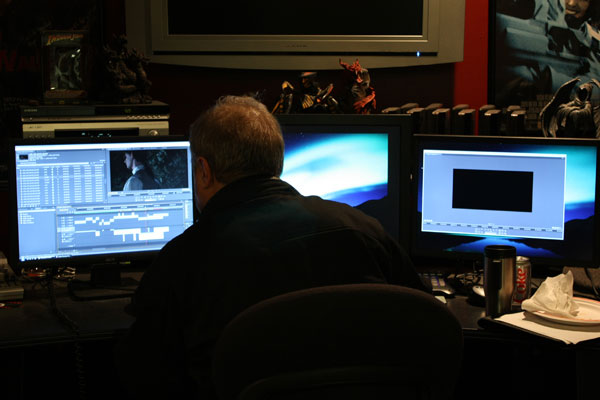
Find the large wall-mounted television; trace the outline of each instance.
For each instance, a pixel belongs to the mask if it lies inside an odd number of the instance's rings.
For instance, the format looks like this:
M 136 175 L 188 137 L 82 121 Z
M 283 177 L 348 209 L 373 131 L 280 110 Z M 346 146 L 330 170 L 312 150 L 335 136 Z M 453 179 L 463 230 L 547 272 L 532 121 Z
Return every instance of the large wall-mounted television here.
M 413 176 L 414 184 L 412 211 L 413 217 L 411 243 L 411 252 L 415 258 L 446 260 L 451 263 L 460 260 L 482 261 L 485 246 L 500 244 L 514 246 L 518 255 L 529 257 L 534 265 L 553 267 L 598 267 L 600 262 L 599 229 L 598 211 L 600 202 L 598 196 L 599 140 L 575 139 L 504 137 L 415 135 Z
M 299 70 L 338 70 L 340 57 L 350 64 L 358 57 L 362 65 L 374 68 L 437 64 L 463 61 L 465 0 L 410 0 L 391 2 L 378 0 L 359 7 L 341 0 L 319 1 L 310 0 L 299 3 L 282 1 L 276 2 L 267 1 L 230 3 L 226 2 L 189 2 L 169 0 L 129 0 L 125 3 L 127 36 L 130 46 L 142 51 L 154 63 L 227 68 Z

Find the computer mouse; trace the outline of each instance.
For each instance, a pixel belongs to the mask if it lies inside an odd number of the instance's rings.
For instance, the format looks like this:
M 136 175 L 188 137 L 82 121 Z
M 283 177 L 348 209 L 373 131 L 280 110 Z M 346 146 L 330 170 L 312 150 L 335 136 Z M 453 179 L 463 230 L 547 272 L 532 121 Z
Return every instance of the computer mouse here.
M 481 285 L 474 285 L 468 295 L 468 302 L 473 305 L 480 307 L 485 307 L 485 300 L 484 287 Z
M 485 297 L 484 288 L 483 286 L 479 285 L 474 285 L 472 288 L 474 294 L 483 298 Z

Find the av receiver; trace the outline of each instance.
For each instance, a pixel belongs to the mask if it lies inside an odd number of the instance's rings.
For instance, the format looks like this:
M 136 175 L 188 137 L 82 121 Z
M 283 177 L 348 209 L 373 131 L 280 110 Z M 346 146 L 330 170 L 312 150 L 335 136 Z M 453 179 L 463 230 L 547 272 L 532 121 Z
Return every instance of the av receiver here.
M 167 104 L 157 101 L 151 103 L 143 104 L 52 105 L 30 106 L 21 106 L 20 111 L 23 138 L 51 138 L 88 136 L 93 137 L 110 136 L 146 136 L 169 135 L 169 120 L 170 110 Z

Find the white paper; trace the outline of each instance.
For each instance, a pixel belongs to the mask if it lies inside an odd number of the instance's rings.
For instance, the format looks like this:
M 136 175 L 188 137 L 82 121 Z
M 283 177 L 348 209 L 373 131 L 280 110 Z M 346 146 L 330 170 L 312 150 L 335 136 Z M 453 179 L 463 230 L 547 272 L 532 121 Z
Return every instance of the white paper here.
M 582 341 L 600 338 L 600 325 L 586 326 L 575 326 L 562 324 L 549 321 L 528 312 L 518 312 L 520 313 L 505 314 L 495 319 L 497 321 L 512 325 L 543 336 L 562 341 L 567 344 L 575 344 Z

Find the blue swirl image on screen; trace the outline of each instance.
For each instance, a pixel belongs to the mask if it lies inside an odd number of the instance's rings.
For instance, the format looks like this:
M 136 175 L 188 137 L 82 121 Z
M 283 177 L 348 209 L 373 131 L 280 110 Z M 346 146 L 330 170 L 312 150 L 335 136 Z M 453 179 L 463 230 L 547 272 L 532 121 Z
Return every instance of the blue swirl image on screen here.
M 313 133 L 307 134 L 297 133 L 284 135 L 285 147 L 284 166 L 281 178 L 292 185 L 303 195 L 315 195 L 325 199 L 338 201 L 354 206 L 360 205 L 366 201 L 381 199 L 387 195 L 388 168 L 388 141 L 387 134 L 343 134 Z

